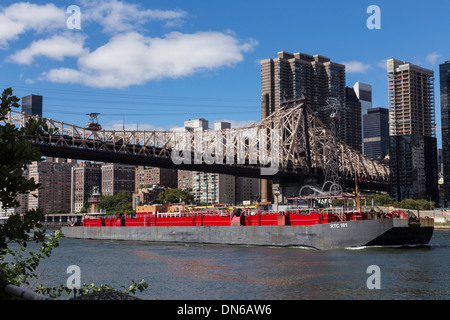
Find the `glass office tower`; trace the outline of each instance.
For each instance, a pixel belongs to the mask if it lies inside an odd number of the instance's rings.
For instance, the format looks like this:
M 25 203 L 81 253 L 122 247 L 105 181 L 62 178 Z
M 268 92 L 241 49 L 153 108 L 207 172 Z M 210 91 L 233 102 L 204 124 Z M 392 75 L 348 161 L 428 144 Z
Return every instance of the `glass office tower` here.
M 440 86 L 441 108 L 442 141 L 443 157 L 444 198 L 443 201 L 443 205 L 446 207 L 450 207 L 450 126 L 449 122 L 450 102 L 450 61 L 446 61 L 445 63 L 441 64 L 439 69 L 440 73 Z

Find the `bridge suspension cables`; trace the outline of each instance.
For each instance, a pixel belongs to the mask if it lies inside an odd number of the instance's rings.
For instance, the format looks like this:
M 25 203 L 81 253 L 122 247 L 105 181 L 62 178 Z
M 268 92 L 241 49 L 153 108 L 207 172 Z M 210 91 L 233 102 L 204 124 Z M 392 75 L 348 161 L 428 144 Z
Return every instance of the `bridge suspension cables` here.
M 47 118 L 47 124 L 56 133 L 29 137 L 32 144 L 40 149 L 44 156 L 51 156 L 94 161 L 110 162 L 197 171 L 221 173 L 282 181 L 286 180 L 297 181 L 301 178 L 317 176 L 335 177 L 337 172 L 339 179 L 353 180 L 357 176 L 373 184 L 387 184 L 389 180 L 389 170 L 387 166 L 362 154 L 339 140 L 333 132 L 323 124 L 317 116 L 304 102 L 305 101 L 283 106 L 263 120 L 244 127 L 216 130 L 197 131 L 193 130 L 178 131 L 94 130 Z M 30 117 L 37 117 L 11 110 L 4 121 L 14 125 L 23 126 Z

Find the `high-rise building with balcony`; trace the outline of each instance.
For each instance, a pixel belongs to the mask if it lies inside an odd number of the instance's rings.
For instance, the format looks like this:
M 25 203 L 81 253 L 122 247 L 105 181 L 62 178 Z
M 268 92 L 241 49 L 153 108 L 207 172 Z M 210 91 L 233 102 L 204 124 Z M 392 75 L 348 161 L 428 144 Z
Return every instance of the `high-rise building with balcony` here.
M 394 59 L 388 59 L 387 63 L 388 75 L 390 127 L 390 135 L 394 136 L 410 134 L 417 134 L 430 137 L 435 137 L 435 115 L 434 92 L 434 71 L 407 62 Z
M 435 203 L 439 203 L 437 164 L 437 143 L 435 135 L 434 100 L 434 71 L 395 59 L 389 59 L 387 63 L 389 99 L 390 149 L 389 147 L 390 163 L 391 194 L 398 201 L 408 198 L 433 200 Z

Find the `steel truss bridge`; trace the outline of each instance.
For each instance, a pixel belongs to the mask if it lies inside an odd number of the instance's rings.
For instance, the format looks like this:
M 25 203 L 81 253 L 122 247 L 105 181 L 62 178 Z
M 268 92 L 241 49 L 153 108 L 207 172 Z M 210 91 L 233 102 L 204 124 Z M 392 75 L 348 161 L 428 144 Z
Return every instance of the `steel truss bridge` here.
M 57 133 L 28 137 L 30 142 L 46 156 L 115 163 L 217 173 L 273 180 L 283 183 L 300 183 L 309 179 L 324 180 L 328 168 L 337 165 L 331 162 L 338 160 L 339 176 L 341 181 L 350 186 L 355 185 L 355 179 L 361 180 L 360 189 L 379 190 L 386 191 L 389 183 L 389 167 L 362 154 L 336 138 L 305 103 L 301 102 L 293 106 L 282 107 L 267 118 L 248 126 L 221 130 L 193 131 L 176 132 L 172 131 L 89 130 L 85 128 L 47 118 L 47 125 Z M 4 122 L 23 127 L 30 117 L 37 117 L 18 112 L 10 111 Z M 277 169 L 270 172 L 269 168 Z

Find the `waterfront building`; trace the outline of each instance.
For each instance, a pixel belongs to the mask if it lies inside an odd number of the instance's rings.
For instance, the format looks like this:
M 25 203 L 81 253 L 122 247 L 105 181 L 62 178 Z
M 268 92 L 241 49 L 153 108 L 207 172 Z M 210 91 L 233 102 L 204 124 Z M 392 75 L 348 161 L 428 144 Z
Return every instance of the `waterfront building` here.
M 147 185 L 147 186 L 140 188 L 137 189 L 135 193 L 133 193 L 132 198 L 132 202 L 133 210 L 136 210 L 136 207 L 149 204 L 153 201 L 157 200 L 158 194 L 166 190 L 167 188 L 160 187 L 159 185 L 152 185 L 154 186 Z
M 192 171 L 182 170 L 178 170 L 178 188 L 185 190 L 190 192 L 192 189 L 192 175 L 193 177 Z
M 39 95 L 27 95 L 29 96 L 22 97 L 22 112 L 25 112 L 26 114 L 33 115 L 37 115 L 41 117 L 42 117 L 43 111 L 43 97 Z
M 95 186 L 99 188 L 102 186 L 102 178 L 101 163 L 92 163 L 88 161 L 82 161 L 72 167 L 71 172 L 71 212 L 76 213 L 80 212 L 82 208 L 89 209 L 88 200 Z
M 388 155 L 389 149 L 389 109 L 385 108 L 369 108 L 364 116 L 363 125 L 364 154 L 373 159 L 382 160 Z
M 406 198 L 423 199 L 429 199 L 439 204 L 437 165 L 437 141 L 435 135 L 434 102 L 434 71 L 407 62 L 389 58 L 387 62 L 389 101 L 389 121 L 390 141 L 389 145 L 391 188 L 391 194 L 397 202 Z
M 102 177 L 102 196 L 112 196 L 122 191 L 127 191 L 131 193 L 135 193 L 135 166 L 119 164 L 111 163 L 105 163 L 101 165 Z
M 192 179 L 193 183 L 191 192 L 194 197 L 194 203 L 206 203 L 210 204 L 219 203 L 224 203 L 233 204 L 236 202 L 235 193 L 236 193 L 235 186 L 235 177 L 230 175 L 212 173 L 202 172 L 193 172 L 193 177 Z
M 71 208 L 71 175 L 72 167 L 76 164 L 76 160 L 47 157 L 45 161 L 39 162 L 32 162 L 29 166 L 29 178 L 32 178 L 41 185 L 37 190 L 31 192 L 28 196 L 28 209 L 33 209 L 42 208 L 45 213 L 70 212 Z
M 236 203 L 239 204 L 250 201 L 255 202 L 259 198 L 260 194 L 260 180 L 258 179 L 246 177 L 236 177 Z
M 447 61 L 439 65 L 440 83 L 441 114 L 442 136 L 442 147 L 443 169 L 443 187 L 444 191 L 443 200 L 443 205 L 446 207 L 450 207 L 450 123 L 449 119 L 450 111 L 450 61 Z

